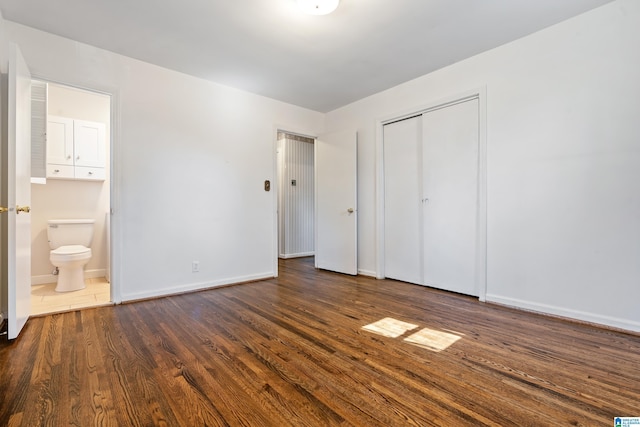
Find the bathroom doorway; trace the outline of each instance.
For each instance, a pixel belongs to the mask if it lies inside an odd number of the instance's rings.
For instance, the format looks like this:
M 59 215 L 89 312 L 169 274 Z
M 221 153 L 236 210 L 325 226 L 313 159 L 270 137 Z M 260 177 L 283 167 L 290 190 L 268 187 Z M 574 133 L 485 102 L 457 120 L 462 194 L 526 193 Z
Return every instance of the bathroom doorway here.
M 31 230 L 32 239 L 31 260 L 31 315 L 34 316 L 83 308 L 111 304 L 110 266 L 111 154 L 111 96 L 61 84 L 34 80 L 32 84 L 32 141 Z M 68 292 L 55 292 L 58 270 L 50 261 L 50 247 L 47 235 L 47 221 L 58 219 L 94 219 L 94 231 L 91 246 L 91 257 L 84 267 L 85 288 Z M 87 129 L 96 139 L 88 147 L 80 145 L 79 139 L 82 129 Z
M 278 257 L 283 258 L 307 257 L 315 255 L 315 201 L 314 138 L 295 134 L 283 131 L 279 131 L 277 135 L 277 168 L 278 190 Z

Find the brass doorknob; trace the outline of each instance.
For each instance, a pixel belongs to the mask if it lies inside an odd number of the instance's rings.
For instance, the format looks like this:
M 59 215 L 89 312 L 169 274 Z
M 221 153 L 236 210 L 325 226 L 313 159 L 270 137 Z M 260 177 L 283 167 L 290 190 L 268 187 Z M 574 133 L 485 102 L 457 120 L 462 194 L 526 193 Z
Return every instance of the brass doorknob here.
M 0 213 L 3 213 L 8 212 L 9 209 L 5 207 L 1 207 L 0 205 Z
M 28 206 L 16 206 L 16 213 L 18 214 L 21 212 L 29 213 L 30 211 L 30 207 Z

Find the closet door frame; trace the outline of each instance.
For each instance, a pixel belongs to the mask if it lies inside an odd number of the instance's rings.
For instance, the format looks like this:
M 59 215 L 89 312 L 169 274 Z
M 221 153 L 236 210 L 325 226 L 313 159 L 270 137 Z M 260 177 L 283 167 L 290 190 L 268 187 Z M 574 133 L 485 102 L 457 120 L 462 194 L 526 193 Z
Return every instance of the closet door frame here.
M 486 301 L 487 273 L 487 165 L 486 110 L 486 87 L 480 87 L 455 94 L 428 102 L 422 105 L 382 117 L 376 120 L 376 264 L 376 278 L 381 279 L 386 278 L 384 269 L 385 263 L 385 234 L 384 153 L 384 138 L 383 125 L 390 123 L 468 100 L 478 98 L 479 123 L 478 148 L 478 225 L 476 235 L 476 282 L 480 301 Z

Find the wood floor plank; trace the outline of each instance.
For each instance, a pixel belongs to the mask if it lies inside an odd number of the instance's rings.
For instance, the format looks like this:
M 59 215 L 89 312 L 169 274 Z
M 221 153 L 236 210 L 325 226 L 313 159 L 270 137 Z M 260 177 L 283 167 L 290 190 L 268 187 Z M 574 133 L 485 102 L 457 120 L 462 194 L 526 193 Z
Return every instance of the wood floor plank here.
M 80 424 L 84 423 L 96 426 L 118 426 L 117 415 L 114 405 L 113 392 L 109 383 L 109 372 L 110 366 L 102 350 L 101 325 L 104 321 L 102 317 L 107 316 L 106 323 L 113 320 L 109 315 L 111 311 L 91 310 L 81 311 L 82 317 L 82 334 L 78 338 L 82 344 L 84 353 L 86 359 L 81 371 L 89 385 L 88 389 L 83 389 L 82 391 L 89 413 L 80 420 Z
M 26 425 L 57 425 L 59 414 L 54 411 L 55 399 L 65 400 L 65 393 L 57 394 L 61 390 L 60 385 L 62 330 L 63 316 L 54 315 L 46 318 L 42 333 L 38 338 L 39 344 L 39 350 L 35 358 L 24 410 Z
M 640 336 L 478 302 L 473 298 L 396 281 L 347 276 L 315 270 L 312 258 L 280 261 L 280 275 L 275 279 L 117 306 L 97 308 L 30 319 L 18 340 L 0 342 L 0 425 L 19 426 L 338 426 L 610 426 L 614 416 L 640 416 Z M 444 333 L 457 336 L 455 342 L 439 351 L 404 339 L 425 328 L 433 336 Z M 395 337 L 377 334 L 362 328 L 387 317 L 417 326 Z

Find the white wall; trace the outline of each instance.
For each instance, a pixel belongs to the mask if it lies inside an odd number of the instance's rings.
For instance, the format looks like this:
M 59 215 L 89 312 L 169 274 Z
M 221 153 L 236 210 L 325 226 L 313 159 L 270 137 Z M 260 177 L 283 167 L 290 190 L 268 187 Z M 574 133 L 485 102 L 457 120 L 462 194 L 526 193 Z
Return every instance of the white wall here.
M 640 113 L 640 1 L 619 0 L 553 27 L 362 100 L 327 114 L 327 131 L 357 126 L 359 141 L 359 266 L 361 270 L 376 270 L 375 227 L 376 120 L 397 113 L 404 113 L 439 99 L 487 85 L 488 232 L 487 299 L 506 304 L 640 331 Z
M 77 119 L 104 123 L 106 131 L 106 160 L 107 170 L 105 181 L 89 181 L 48 179 L 46 185 L 32 184 L 31 218 L 32 234 L 32 284 L 50 283 L 56 279 L 51 274 L 53 267 L 49 260 L 50 249 L 47 237 L 47 219 L 91 218 L 95 220 L 94 237 L 92 244 L 92 257 L 85 269 L 85 276 L 90 277 L 104 277 L 108 265 L 106 217 L 110 204 L 109 144 L 110 138 L 110 97 L 102 94 L 93 93 L 61 85 L 48 84 L 48 114 Z
M 263 277 L 273 276 L 276 244 L 273 240 L 275 217 L 273 192 L 263 191 L 264 180 L 269 179 L 275 184 L 274 140 L 276 127 L 307 130 L 314 135 L 322 131 L 324 119 L 322 114 L 209 82 L 6 21 L 6 36 L 0 48 L 1 62 L 6 62 L 7 40 L 18 44 L 35 77 L 114 94 L 113 136 L 114 190 L 112 226 L 114 230 L 114 281 L 116 299 L 129 300 Z M 200 273 L 191 273 L 191 261 L 200 261 Z

